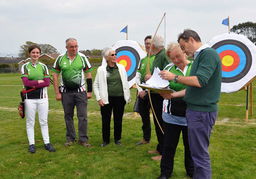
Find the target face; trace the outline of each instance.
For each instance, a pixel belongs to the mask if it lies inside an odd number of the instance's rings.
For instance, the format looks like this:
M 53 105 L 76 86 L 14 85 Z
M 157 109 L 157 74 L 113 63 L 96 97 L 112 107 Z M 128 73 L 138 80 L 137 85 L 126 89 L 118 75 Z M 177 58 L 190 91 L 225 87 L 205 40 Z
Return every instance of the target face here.
M 213 45 L 212 48 L 216 49 L 219 55 L 222 62 L 222 81 L 227 83 L 231 83 L 239 80 L 243 78 L 249 71 L 251 67 L 252 61 L 252 57 L 249 49 L 242 43 L 236 40 L 223 40 Z
M 137 69 L 140 59 L 140 57 L 138 53 L 134 48 L 126 46 L 124 46 L 116 49 L 117 57 L 117 63 L 121 64 L 125 67 L 127 74 L 128 78 L 128 82 L 129 81 L 135 77 Z
M 127 73 L 129 85 L 129 87 L 132 87 L 135 82 L 135 78 L 137 70 L 140 60 L 146 56 L 146 54 L 145 52 L 137 42 L 130 40 L 121 40 L 123 41 L 118 41 L 112 48 L 116 51 L 117 55 L 117 63 L 122 64 L 125 68 Z
M 214 37 L 208 44 L 217 51 L 220 57 L 222 65 L 222 83 L 221 92 L 234 92 L 239 90 L 252 80 L 256 75 L 255 62 L 255 58 L 256 46 L 245 36 L 232 33 L 224 34 Z

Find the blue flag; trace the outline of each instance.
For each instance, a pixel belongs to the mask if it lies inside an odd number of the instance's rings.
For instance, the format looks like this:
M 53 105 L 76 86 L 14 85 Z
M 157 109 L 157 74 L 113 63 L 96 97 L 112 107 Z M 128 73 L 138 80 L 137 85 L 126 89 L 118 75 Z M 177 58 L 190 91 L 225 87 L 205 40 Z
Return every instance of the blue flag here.
M 228 26 L 229 24 L 229 18 L 226 18 L 222 20 L 222 24 Z
M 127 33 L 128 29 L 128 25 L 124 27 L 120 32 L 122 32 Z

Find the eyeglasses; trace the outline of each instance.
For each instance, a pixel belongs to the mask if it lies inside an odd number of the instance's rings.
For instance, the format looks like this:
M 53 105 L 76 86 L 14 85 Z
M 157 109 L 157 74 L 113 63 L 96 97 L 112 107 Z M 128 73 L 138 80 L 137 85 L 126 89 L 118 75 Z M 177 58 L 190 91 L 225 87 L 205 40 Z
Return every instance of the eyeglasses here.
M 112 54 L 109 56 L 116 56 L 118 54 Z

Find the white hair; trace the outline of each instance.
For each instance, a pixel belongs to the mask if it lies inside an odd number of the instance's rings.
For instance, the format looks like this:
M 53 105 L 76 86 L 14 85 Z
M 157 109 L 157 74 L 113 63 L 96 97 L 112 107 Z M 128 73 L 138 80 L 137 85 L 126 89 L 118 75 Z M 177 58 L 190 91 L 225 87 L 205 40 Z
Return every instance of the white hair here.
M 157 49 L 162 48 L 164 47 L 164 40 L 162 36 L 156 35 L 152 40 L 152 44 L 156 47 L 154 48 L 159 48 Z
M 174 49 L 176 48 L 180 48 L 180 47 L 179 43 L 173 42 L 172 42 L 168 44 L 166 51 L 166 53 L 170 52 Z
M 66 42 L 65 40 L 66 44 L 70 41 L 76 41 L 76 42 L 78 41 L 74 38 L 68 38 L 67 40 L 66 38 Z
M 113 49 L 108 47 L 107 47 L 103 49 L 102 51 L 102 55 L 105 59 L 108 55 L 109 57 L 110 52 L 114 50 Z

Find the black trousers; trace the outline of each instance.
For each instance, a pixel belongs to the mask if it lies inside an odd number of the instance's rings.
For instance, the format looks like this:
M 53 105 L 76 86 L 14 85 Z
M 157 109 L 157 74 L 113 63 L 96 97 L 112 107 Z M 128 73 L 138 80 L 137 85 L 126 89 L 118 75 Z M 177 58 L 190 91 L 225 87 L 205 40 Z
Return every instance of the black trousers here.
M 111 97 L 110 95 L 109 100 L 109 104 L 107 104 L 100 108 L 101 109 L 102 123 L 102 135 L 103 141 L 109 143 L 110 141 L 110 128 L 111 116 L 113 110 L 114 122 L 114 140 L 117 141 L 121 139 L 122 127 L 122 120 L 124 111 L 124 107 L 126 103 L 123 96 L 117 97 Z
M 143 136 L 144 140 L 149 142 L 151 138 L 151 131 L 150 114 L 150 106 L 148 94 L 147 93 L 144 97 L 144 98 L 139 97 L 138 95 L 137 99 L 138 97 L 138 103 L 139 113 L 141 117 L 142 121 L 142 126 Z
M 151 93 L 151 97 L 154 110 L 159 123 L 159 124 L 158 124 L 154 115 L 153 116 L 155 127 L 155 131 L 157 136 L 158 142 L 158 144 L 156 150 L 161 154 L 162 154 L 163 148 L 164 139 L 164 135 L 159 126 L 160 123 L 160 125 L 163 130 L 164 125 L 163 127 L 162 111 L 163 103 L 163 99 L 160 95 L 160 94 L 155 93 Z
M 162 157 L 160 166 L 161 168 L 161 174 L 164 174 L 170 177 L 173 171 L 174 162 L 174 158 L 177 146 L 179 141 L 181 131 L 182 132 L 184 149 L 184 163 L 186 171 L 189 176 L 192 176 L 193 174 L 194 167 L 193 162 L 190 151 L 188 140 L 188 130 L 187 126 L 183 126 L 172 124 L 171 124 L 164 122 L 164 133 L 165 131 L 164 138 L 164 145 Z

